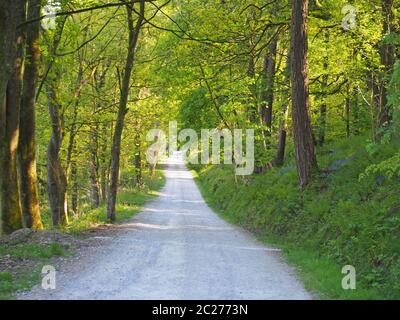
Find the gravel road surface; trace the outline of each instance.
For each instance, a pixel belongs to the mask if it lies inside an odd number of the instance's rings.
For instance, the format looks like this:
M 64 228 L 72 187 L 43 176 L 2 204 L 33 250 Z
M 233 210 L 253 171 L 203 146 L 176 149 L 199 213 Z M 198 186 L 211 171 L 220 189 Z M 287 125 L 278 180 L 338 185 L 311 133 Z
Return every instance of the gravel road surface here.
M 279 250 L 268 247 L 255 240 L 251 234 L 222 220 L 205 203 L 194 181 L 191 173 L 186 168 L 179 153 L 165 161 L 166 186 L 162 190 L 158 199 L 150 203 L 130 221 L 120 226 L 120 229 L 109 237 L 102 237 L 104 245 L 87 249 L 78 259 L 62 264 L 56 278 L 57 290 L 45 291 L 39 286 L 34 288 L 30 293 L 20 294 L 18 298 L 23 299 L 197 299 L 239 299 L 308 299 L 312 298 L 295 275 L 294 270 L 282 260 Z

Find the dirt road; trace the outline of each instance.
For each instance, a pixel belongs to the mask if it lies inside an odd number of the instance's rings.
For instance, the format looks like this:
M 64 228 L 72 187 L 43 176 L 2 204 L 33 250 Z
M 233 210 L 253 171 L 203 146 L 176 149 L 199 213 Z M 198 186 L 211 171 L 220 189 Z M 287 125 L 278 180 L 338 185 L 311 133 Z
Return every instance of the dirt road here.
M 90 249 L 80 259 L 64 265 L 57 274 L 57 289 L 53 291 L 45 291 L 38 286 L 32 292 L 18 297 L 25 299 L 258 299 L 311 299 L 311 295 L 304 289 L 292 270 L 281 258 L 278 250 L 264 246 L 253 238 L 251 234 L 220 219 L 204 202 L 190 172 L 186 168 L 178 154 L 166 161 L 165 170 L 167 182 L 158 199 L 149 204 L 143 211 L 121 227 L 121 231 L 105 240 L 105 246 Z

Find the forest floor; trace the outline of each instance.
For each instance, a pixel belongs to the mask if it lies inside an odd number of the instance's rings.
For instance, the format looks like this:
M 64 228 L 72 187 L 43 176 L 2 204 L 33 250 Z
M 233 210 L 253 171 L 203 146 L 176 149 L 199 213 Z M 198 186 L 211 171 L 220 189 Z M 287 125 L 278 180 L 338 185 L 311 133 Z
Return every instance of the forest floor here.
M 191 172 L 187 170 L 180 156 L 166 160 L 165 169 L 166 185 L 161 191 L 158 199 L 150 202 L 140 214 L 134 216 L 129 222 L 97 230 L 95 236 L 102 244 L 98 246 L 80 246 L 79 253 L 74 259 L 68 259 L 59 266 L 57 274 L 57 290 L 45 291 L 37 285 L 31 292 L 20 293 L 17 298 L 24 299 L 313 299 L 312 295 L 306 291 L 295 275 L 295 271 L 282 260 L 279 250 L 264 245 L 256 240 L 250 233 L 228 223 L 217 216 L 205 203 L 195 183 Z

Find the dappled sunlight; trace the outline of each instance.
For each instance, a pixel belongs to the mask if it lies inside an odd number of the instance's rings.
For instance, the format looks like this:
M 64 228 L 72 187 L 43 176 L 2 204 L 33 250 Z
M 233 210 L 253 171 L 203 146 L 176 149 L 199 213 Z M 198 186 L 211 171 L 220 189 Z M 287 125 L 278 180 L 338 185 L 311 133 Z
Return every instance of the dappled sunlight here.
M 235 251 L 240 250 L 247 251 L 274 252 L 278 253 L 282 251 L 281 249 L 271 247 L 257 246 L 239 246 L 229 245 L 217 243 L 200 243 L 192 242 L 190 245 L 195 248 L 199 247 L 200 248 L 205 248 L 211 250 L 221 250 L 219 249 L 228 250 L 233 250 Z M 140 238 L 136 238 L 131 240 L 131 242 L 135 243 L 146 243 L 150 242 L 154 244 L 155 243 L 160 243 L 164 245 L 171 246 L 183 246 L 182 242 L 178 241 L 170 240 L 165 240 L 157 242 L 157 240 L 151 239 L 153 240 L 148 240 Z M 108 237 L 103 237 L 106 238 Z
M 192 174 L 186 170 L 185 171 L 169 170 L 165 170 L 165 174 L 167 178 L 173 179 L 177 179 L 192 180 L 193 178 Z
M 121 229 L 144 229 L 167 230 L 178 230 L 187 229 L 217 231 L 226 231 L 233 230 L 233 228 L 231 227 L 219 227 L 215 226 L 199 225 L 164 225 L 158 224 L 142 223 L 139 222 L 135 223 L 130 223 L 122 224 L 114 227 Z
M 150 213 L 155 213 L 172 215 L 183 216 L 201 216 L 201 214 L 199 213 L 193 213 L 193 210 L 189 210 L 181 212 L 181 210 L 178 211 L 169 209 L 162 209 L 148 208 L 143 212 Z
M 172 197 L 173 195 L 174 194 L 170 194 L 163 192 L 157 192 L 157 196 L 162 197 Z
M 187 203 L 198 204 L 205 204 L 205 201 L 203 200 L 184 200 L 178 199 L 176 200 L 170 200 L 173 202 Z
M 146 212 L 159 212 L 176 213 L 190 213 L 197 212 L 201 213 L 201 210 L 193 209 L 182 209 L 184 208 L 174 209 L 149 207 L 144 210 Z

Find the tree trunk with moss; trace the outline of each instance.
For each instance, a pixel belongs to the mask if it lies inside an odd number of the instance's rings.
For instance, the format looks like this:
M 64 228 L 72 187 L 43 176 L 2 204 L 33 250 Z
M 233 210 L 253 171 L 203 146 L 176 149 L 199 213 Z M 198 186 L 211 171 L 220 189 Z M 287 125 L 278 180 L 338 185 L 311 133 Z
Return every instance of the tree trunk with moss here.
M 37 22 L 31 23 L 27 31 L 26 58 L 23 91 L 21 105 L 19 147 L 19 165 L 21 194 L 23 218 L 25 227 L 36 229 L 42 229 L 43 227 L 41 219 L 37 181 L 36 160 L 35 103 L 38 69 L 38 65 L 40 61 L 39 32 L 41 22 Z M 28 0 L 28 20 L 33 20 L 40 17 L 41 7 L 41 0 Z
M 1 225 L 1 233 L 6 234 L 10 233 L 22 227 L 22 218 L 18 180 L 17 163 L 19 132 L 20 98 L 21 98 L 22 80 L 23 75 L 22 70 L 24 51 L 23 53 L 24 39 L 22 30 L 17 30 L 17 25 L 25 21 L 25 1 L 1 1 L 0 8 L 0 62 L 1 66 L 0 71 L 0 164 L 1 168 L 0 173 L 0 203 Z

